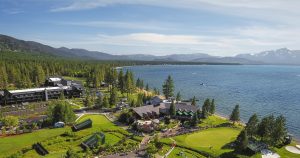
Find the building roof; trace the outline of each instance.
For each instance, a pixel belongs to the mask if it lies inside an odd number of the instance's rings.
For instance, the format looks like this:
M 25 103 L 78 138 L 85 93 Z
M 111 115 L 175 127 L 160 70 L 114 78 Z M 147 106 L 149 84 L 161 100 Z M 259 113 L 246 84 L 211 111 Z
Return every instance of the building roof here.
M 106 136 L 102 133 L 98 133 L 100 132 L 96 133 L 95 133 L 90 137 L 83 142 L 82 141 L 82 145 L 85 147 L 89 147 L 90 148 L 96 146 L 97 143 L 105 137 Z
M 17 90 L 11 90 L 8 92 L 12 94 L 16 93 L 20 93 L 33 92 L 41 92 L 47 90 L 61 90 L 71 88 L 68 86 L 64 86 L 60 87 L 52 87 L 36 88 L 27 89 Z
M 88 127 L 91 127 L 92 123 L 92 120 L 90 119 L 88 119 L 84 121 L 74 125 L 73 128 L 76 132 L 77 131 Z
M 144 106 L 133 108 L 133 111 L 139 115 L 140 117 L 144 117 L 142 116 L 147 115 L 147 113 L 154 113 L 159 114 L 159 109 L 162 107 L 158 106 L 150 105 L 146 105 Z
M 160 109 L 169 109 L 171 104 L 172 103 L 161 103 L 157 106 L 151 105 L 147 105 L 139 107 L 133 108 L 133 111 L 141 117 L 143 117 L 145 115 L 151 114 L 155 113 L 155 114 L 159 115 L 160 111 Z M 189 102 L 182 102 L 180 103 L 175 103 L 175 107 L 176 111 L 181 111 L 181 114 L 184 114 L 188 115 L 192 112 L 193 113 L 197 111 L 199 107 L 191 105 Z
M 197 108 L 199 107 L 191 105 L 191 103 L 189 102 L 182 102 L 178 103 L 175 103 L 175 107 L 176 111 L 179 110 L 184 111 L 188 111 L 195 112 L 199 109 Z M 170 107 L 171 103 L 161 103 L 160 106 L 163 107 L 167 108 L 168 110 Z

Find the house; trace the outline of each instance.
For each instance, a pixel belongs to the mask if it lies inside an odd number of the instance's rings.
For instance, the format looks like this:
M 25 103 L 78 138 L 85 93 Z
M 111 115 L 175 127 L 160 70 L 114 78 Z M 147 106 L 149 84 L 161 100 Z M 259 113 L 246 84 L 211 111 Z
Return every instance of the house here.
M 132 109 L 136 118 L 139 119 L 153 119 L 163 115 L 168 115 L 170 109 L 171 103 L 166 102 L 166 103 L 163 102 L 158 105 L 147 105 L 139 107 L 134 108 Z M 197 106 L 190 105 L 192 104 L 188 102 L 181 102 L 179 103 L 175 103 L 176 117 L 179 119 L 191 119 L 195 112 L 196 113 L 197 112 L 198 108 Z
M 65 126 L 65 123 L 60 121 L 61 122 L 56 122 L 54 125 L 55 128 L 61 128 Z
M 84 121 L 77 124 L 73 125 L 72 130 L 75 131 L 83 130 L 84 129 L 93 127 L 92 126 L 92 120 L 90 119 L 88 119 Z
M 105 143 L 105 135 L 101 132 L 102 133 L 98 132 L 96 133 L 95 133 L 90 137 L 83 142 L 82 141 L 81 146 L 85 151 L 88 148 L 93 148 L 98 147 L 96 146 L 100 143 L 98 142 L 101 141 L 101 144 Z

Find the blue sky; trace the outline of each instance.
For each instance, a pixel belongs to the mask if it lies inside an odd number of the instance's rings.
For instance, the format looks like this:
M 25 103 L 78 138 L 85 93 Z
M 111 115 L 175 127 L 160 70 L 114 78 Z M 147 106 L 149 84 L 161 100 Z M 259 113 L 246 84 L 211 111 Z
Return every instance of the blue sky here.
M 253 53 L 285 47 L 292 49 L 299 49 L 300 35 L 300 1 L 295 0 L 180 0 L 86 0 L 0 0 L 0 33 L 22 39 L 35 41 L 56 47 L 80 48 L 105 52 L 113 54 L 152 54 L 156 55 L 198 53 L 207 53 L 212 55 L 225 56 L 232 56 L 241 53 Z

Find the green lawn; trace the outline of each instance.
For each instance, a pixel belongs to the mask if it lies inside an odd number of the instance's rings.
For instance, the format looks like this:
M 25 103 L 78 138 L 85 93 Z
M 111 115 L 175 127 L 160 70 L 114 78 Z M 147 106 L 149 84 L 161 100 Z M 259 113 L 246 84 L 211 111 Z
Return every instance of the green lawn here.
M 194 133 L 190 134 L 182 135 L 173 137 L 173 138 L 177 143 L 179 145 L 190 147 L 194 149 L 207 152 L 213 155 L 220 155 L 223 153 L 232 151 L 232 149 L 224 149 L 223 147 L 227 144 L 235 140 L 240 131 L 240 130 L 232 128 L 225 127 L 221 127 L 219 128 L 212 128 Z M 169 141 L 167 140 L 162 140 L 165 141 Z
M 283 148 L 274 148 L 273 150 L 278 153 L 281 157 L 282 158 L 300 158 L 300 155 L 298 154 L 294 154 L 286 150 L 285 147 L 281 147 Z M 296 142 L 293 142 L 289 145 L 287 146 L 295 146 L 296 144 Z
M 7 137 L 3 138 L 0 138 L 0 157 L 3 157 L 20 150 L 25 147 L 31 147 L 31 145 L 39 141 L 43 141 L 56 136 L 60 135 L 65 132 L 66 128 L 59 128 L 57 129 L 44 129 L 36 131 L 32 133 L 25 134 L 14 136 Z
M 173 151 L 168 155 L 168 158 L 187 158 L 185 157 L 192 158 L 205 158 L 205 156 L 203 156 L 196 152 L 182 148 L 178 147 L 175 147 Z M 164 145 L 162 149 L 157 153 L 161 156 L 162 156 L 166 154 L 171 148 L 171 146 L 165 145 Z M 184 154 L 180 155 L 180 153 L 181 152 Z
M 0 157 L 8 156 L 12 154 L 25 148 L 29 149 L 24 155 L 24 157 L 40 157 L 34 150 L 31 150 L 31 145 L 37 142 L 41 142 L 46 149 L 51 153 L 45 157 L 53 158 L 60 157 L 65 154 L 69 147 L 83 155 L 82 148 L 78 145 L 83 141 L 89 137 L 95 132 L 110 130 L 117 130 L 127 134 L 125 130 L 115 125 L 108 120 L 107 120 L 105 116 L 101 115 L 86 115 L 81 118 L 77 121 L 79 122 L 89 118 L 94 122 L 92 128 L 85 129 L 77 132 L 75 132 L 75 137 L 63 136 L 60 135 L 67 131 L 71 132 L 71 128 L 69 127 L 53 129 L 47 129 L 39 130 L 35 132 L 21 135 L 17 136 L 13 136 L 4 138 L 1 138 L 0 145 Z M 116 144 L 117 142 L 121 140 L 124 135 L 114 132 L 104 132 L 106 136 L 106 143 L 112 145 Z
M 229 123 L 229 121 L 216 115 L 212 115 L 205 119 L 200 121 L 199 127 L 212 127 L 224 124 Z

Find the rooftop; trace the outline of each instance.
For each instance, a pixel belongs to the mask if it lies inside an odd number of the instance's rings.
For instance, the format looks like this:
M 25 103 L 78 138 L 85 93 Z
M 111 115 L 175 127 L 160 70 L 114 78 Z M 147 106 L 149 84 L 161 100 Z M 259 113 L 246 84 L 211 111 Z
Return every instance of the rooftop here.
M 60 87 L 50 87 L 36 88 L 27 89 L 17 90 L 10 90 L 9 92 L 13 94 L 13 93 L 17 93 L 32 92 L 41 92 L 47 90 L 57 90 L 62 89 L 60 90 L 71 88 L 68 86 L 64 86 Z

